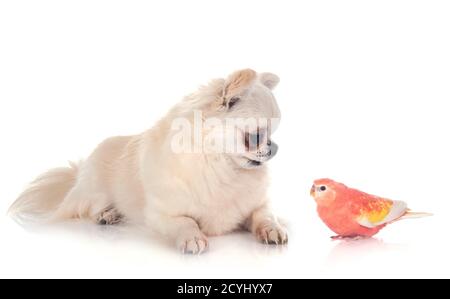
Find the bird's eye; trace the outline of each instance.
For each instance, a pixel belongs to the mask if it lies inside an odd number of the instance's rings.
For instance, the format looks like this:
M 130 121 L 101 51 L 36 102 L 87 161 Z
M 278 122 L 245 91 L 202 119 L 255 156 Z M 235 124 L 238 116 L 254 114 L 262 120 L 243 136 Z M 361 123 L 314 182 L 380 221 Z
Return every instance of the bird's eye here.
M 320 186 L 319 189 L 321 191 L 326 191 L 326 186 Z

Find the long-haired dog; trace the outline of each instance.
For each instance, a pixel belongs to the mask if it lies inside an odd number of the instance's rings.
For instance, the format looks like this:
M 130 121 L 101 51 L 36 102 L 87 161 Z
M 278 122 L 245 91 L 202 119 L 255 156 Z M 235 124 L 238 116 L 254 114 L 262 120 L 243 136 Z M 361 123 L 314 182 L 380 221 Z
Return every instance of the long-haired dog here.
M 124 220 L 144 225 L 173 240 L 178 248 L 184 252 L 199 253 L 208 248 L 208 236 L 220 235 L 241 228 L 247 229 L 255 235 L 258 240 L 270 244 L 283 244 L 287 242 L 286 230 L 268 208 L 267 188 L 268 184 L 266 162 L 276 154 L 277 146 L 270 138 L 281 113 L 271 90 L 280 82 L 278 77 L 271 73 L 257 73 L 249 68 L 232 73 L 225 79 L 215 79 L 177 104 L 155 126 L 139 135 L 113 137 L 103 141 L 87 159 L 69 167 L 52 169 L 38 177 L 19 197 L 11 206 L 10 212 L 17 217 L 31 216 L 46 221 L 52 221 L 76 218 L 88 218 L 100 224 L 113 224 Z

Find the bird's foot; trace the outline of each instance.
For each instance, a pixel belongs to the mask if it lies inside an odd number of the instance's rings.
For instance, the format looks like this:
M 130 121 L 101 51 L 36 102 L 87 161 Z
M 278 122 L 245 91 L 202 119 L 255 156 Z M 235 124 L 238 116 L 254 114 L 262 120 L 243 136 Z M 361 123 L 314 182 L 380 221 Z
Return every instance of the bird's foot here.
M 356 240 L 364 239 L 367 237 L 360 235 L 337 235 L 335 236 L 331 236 L 331 238 L 333 241 L 338 240 L 351 240 L 355 241 Z

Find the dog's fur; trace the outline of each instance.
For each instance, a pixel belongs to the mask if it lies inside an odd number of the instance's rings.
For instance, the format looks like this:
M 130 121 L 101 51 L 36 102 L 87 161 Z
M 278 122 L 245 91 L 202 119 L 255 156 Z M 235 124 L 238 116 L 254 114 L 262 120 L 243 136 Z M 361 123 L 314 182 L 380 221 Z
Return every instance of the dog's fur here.
M 275 154 L 276 149 L 269 141 L 263 148 L 243 154 L 205 152 L 197 153 L 174 153 L 171 149 L 171 141 L 175 133 L 171 126 L 175 119 L 182 117 L 192 121 L 192 110 L 201 110 L 204 118 L 213 117 L 221 119 L 232 117 L 279 118 L 279 109 L 271 91 L 279 81 L 276 75 L 269 73 L 257 73 L 249 68 L 231 74 L 228 78 L 214 80 L 173 107 L 166 116 L 152 128 L 140 135 L 113 137 L 103 141 L 86 160 L 66 168 L 53 169 L 41 175 L 20 196 L 9 209 L 17 216 L 40 215 L 46 220 L 57 220 L 75 218 L 88 218 L 101 224 L 110 224 L 118 222 L 123 218 L 129 221 L 144 224 L 174 241 L 179 249 L 185 252 L 200 253 L 208 247 L 207 236 L 220 235 L 244 227 L 253 233 L 260 241 L 279 244 L 287 242 L 286 231 L 269 210 L 266 192 L 267 178 L 265 162 Z M 257 161 L 256 166 L 250 161 Z

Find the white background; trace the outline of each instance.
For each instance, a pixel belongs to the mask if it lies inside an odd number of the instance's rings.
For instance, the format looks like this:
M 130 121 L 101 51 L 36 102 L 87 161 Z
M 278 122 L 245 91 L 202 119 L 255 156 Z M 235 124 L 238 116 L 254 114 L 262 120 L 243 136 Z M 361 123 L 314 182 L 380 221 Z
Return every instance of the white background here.
M 206 1 L 1 1 L 0 6 L 0 151 L 0 210 L 2 215 L 28 182 L 45 169 L 87 156 L 97 143 L 108 136 L 138 133 L 150 127 L 178 100 L 212 78 L 225 76 L 237 69 L 250 67 L 258 71 L 272 71 L 282 78 L 275 92 L 282 112 L 281 124 L 273 139 L 280 145 L 279 154 L 271 163 L 271 195 L 275 209 L 289 222 L 290 244 L 285 248 L 259 245 L 249 234 L 239 233 L 210 239 L 210 251 L 202 256 L 182 256 L 171 246 L 141 232 L 122 227 L 104 228 L 89 224 L 74 223 L 49 229 L 25 230 L 7 217 L 0 218 L 0 277 L 150 277 L 160 278 L 227 277 L 231 278 L 376 277 L 450 277 L 449 160 L 450 42 L 450 5 L 448 1 Z M 313 179 L 329 177 L 370 193 L 406 201 L 415 210 L 433 212 L 434 217 L 399 222 L 387 227 L 374 239 L 358 242 L 331 242 L 331 233 L 316 215 L 314 202 L 308 195 Z

